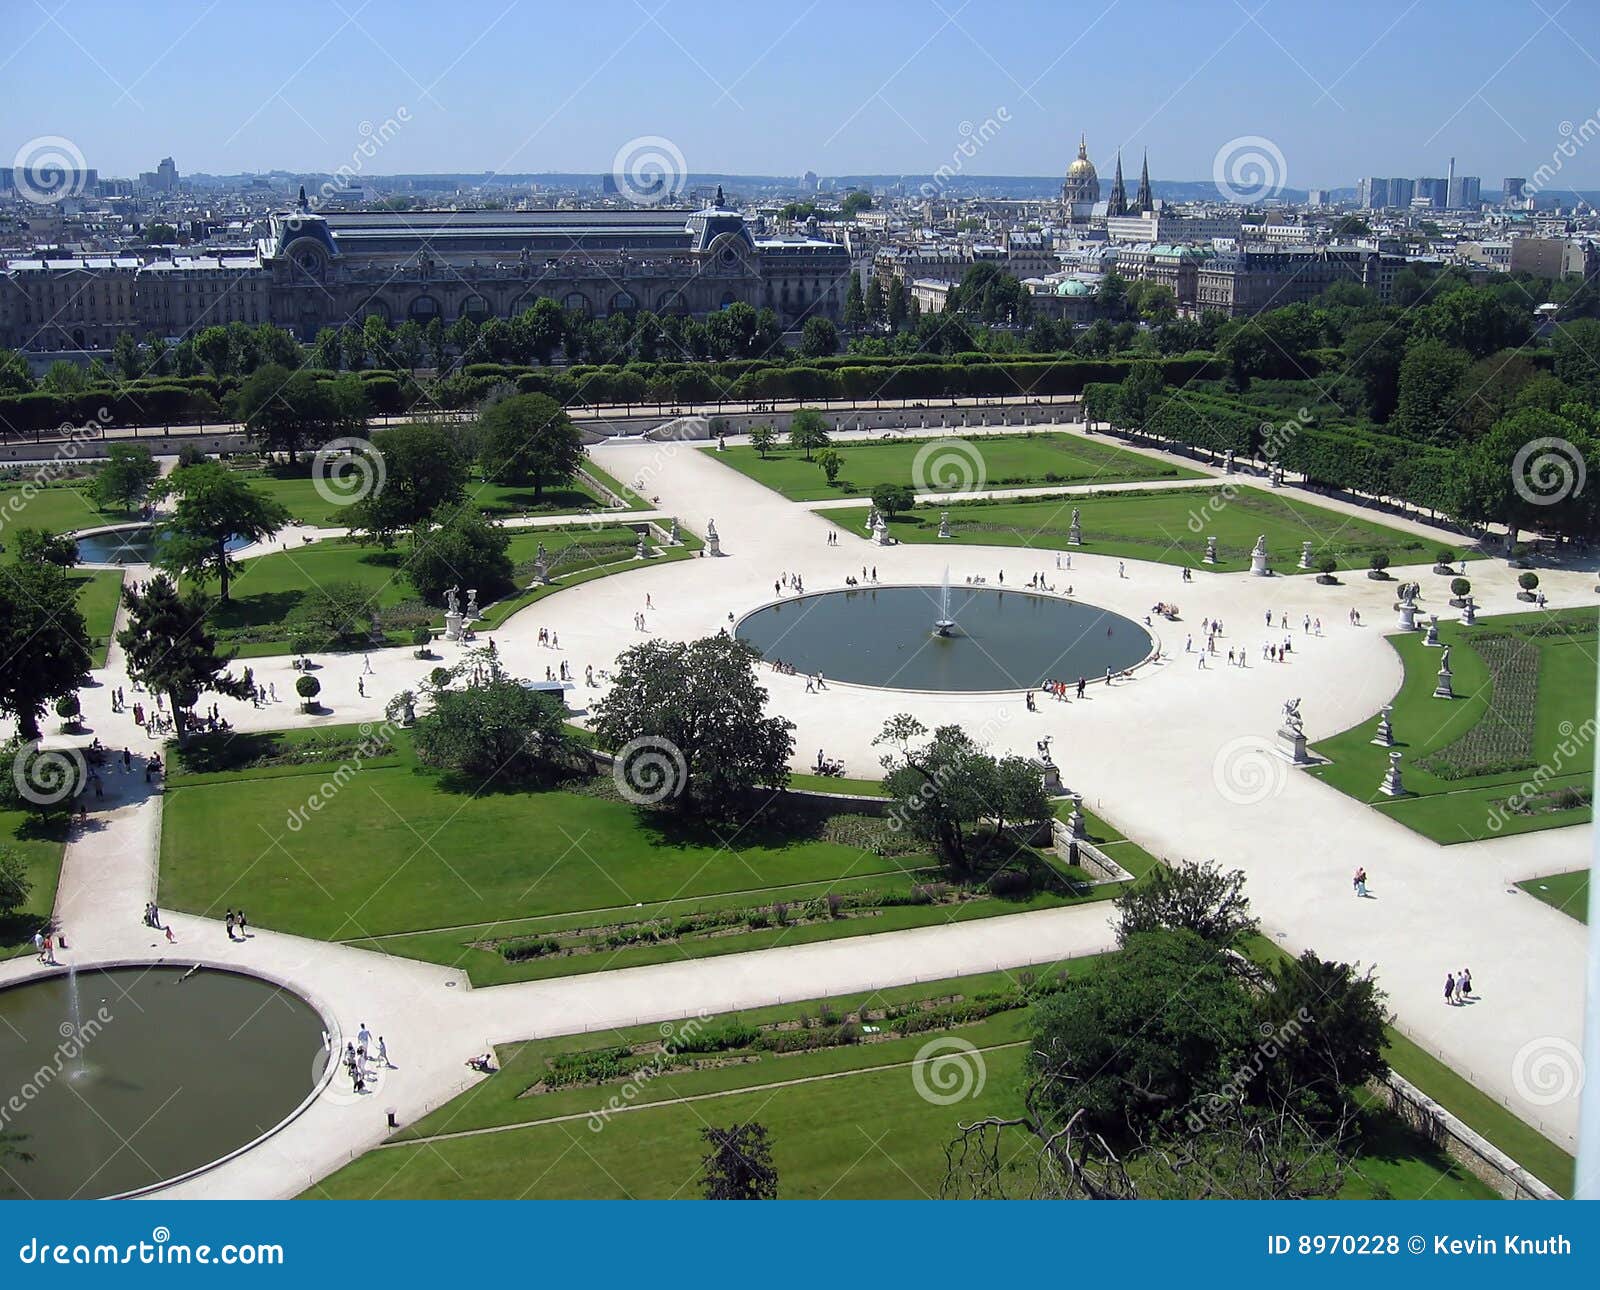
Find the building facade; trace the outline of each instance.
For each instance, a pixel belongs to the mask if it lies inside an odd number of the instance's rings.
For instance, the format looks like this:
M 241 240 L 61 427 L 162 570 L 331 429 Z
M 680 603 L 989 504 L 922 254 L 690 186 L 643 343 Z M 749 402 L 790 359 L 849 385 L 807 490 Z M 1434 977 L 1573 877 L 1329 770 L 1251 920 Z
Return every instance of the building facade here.
M 266 233 L 250 251 L 145 261 L 125 256 L 11 261 L 0 275 L 0 346 L 34 350 L 108 348 L 119 330 L 174 339 L 228 321 L 271 322 L 308 341 L 322 328 L 358 325 L 374 314 L 390 323 L 509 319 L 543 296 L 594 316 L 642 310 L 703 316 L 738 302 L 773 310 L 784 327 L 796 327 L 810 316 L 841 319 L 852 261 L 846 247 L 811 236 L 757 237 L 741 213 L 717 202 L 699 211 L 647 209 L 314 213 L 304 206 L 271 217 Z

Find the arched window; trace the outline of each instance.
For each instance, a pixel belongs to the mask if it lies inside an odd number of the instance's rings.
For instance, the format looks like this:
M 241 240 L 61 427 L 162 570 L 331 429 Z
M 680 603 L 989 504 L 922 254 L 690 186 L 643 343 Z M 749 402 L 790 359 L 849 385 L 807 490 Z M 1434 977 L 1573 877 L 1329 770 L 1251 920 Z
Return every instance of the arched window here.
M 564 308 L 579 311 L 585 314 L 593 313 L 592 306 L 589 300 L 582 292 L 572 291 L 565 296 L 562 303 Z
M 614 294 L 610 301 L 609 310 L 614 313 L 631 313 L 638 310 L 638 303 L 634 296 L 625 289 Z
M 466 298 L 462 304 L 459 317 L 471 319 L 475 323 L 481 323 L 491 316 L 492 311 L 488 301 L 480 295 L 474 294 Z
M 427 295 L 421 295 L 412 301 L 408 311 L 408 315 L 410 319 L 424 325 L 440 314 L 438 302 L 432 297 Z

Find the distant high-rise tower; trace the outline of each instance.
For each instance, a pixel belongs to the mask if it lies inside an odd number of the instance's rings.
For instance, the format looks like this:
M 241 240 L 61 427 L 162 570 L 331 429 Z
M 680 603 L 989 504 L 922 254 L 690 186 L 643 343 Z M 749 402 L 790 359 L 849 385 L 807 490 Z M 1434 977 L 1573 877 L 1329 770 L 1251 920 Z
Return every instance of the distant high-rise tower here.
M 1108 217 L 1120 217 L 1128 214 L 1128 204 L 1123 177 L 1119 150 L 1117 154 L 1113 183 L 1107 206 L 1106 213 Z
M 1150 213 L 1153 209 L 1153 199 L 1151 194 L 1148 171 L 1148 156 L 1146 151 L 1143 161 L 1140 181 L 1134 202 L 1135 209 L 1141 213 Z
M 1521 202 L 1525 197 L 1526 177 L 1507 177 L 1502 180 L 1502 203 L 1508 205 Z

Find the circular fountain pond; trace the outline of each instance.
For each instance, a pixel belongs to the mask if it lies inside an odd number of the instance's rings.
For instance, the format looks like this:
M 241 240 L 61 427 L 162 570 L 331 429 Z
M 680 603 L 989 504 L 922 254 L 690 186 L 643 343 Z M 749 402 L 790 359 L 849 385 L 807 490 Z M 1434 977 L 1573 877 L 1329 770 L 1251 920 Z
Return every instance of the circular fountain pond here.
M 299 1108 L 318 1085 L 324 1068 L 323 1021 L 315 1009 L 295 993 L 259 978 L 223 970 L 131 967 L 64 973 L 0 990 L 0 1078 L 10 1101 L 0 1101 L 1 1127 L 14 1154 L 0 1155 L 0 1194 L 15 1198 L 95 1198 L 143 1189 L 209 1164 L 271 1131 Z
M 1036 686 L 1045 678 L 1072 680 L 1121 671 L 1144 661 L 1155 648 L 1150 632 L 1132 620 L 1098 607 L 1027 591 L 959 585 L 862 588 L 805 595 L 757 609 L 738 624 L 736 636 L 757 648 L 764 658 L 833 680 L 877 687 L 933 691 L 1017 690 Z
M 115 565 L 148 564 L 154 561 L 162 539 L 153 525 L 130 525 L 86 531 L 75 537 L 78 559 L 81 563 Z M 250 539 L 236 536 L 224 543 L 230 553 L 250 545 Z

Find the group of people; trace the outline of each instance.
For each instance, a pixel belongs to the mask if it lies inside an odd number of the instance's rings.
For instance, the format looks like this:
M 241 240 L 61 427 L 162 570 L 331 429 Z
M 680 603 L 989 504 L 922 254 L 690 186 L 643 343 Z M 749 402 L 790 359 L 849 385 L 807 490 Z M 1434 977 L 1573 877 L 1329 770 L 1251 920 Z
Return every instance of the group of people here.
M 355 1041 L 347 1041 L 343 1062 L 355 1093 L 361 1094 L 367 1092 L 367 1084 L 377 1082 L 369 1069 L 369 1063 L 376 1063 L 383 1069 L 392 1069 L 384 1036 L 378 1035 L 374 1047 L 372 1034 L 364 1021 L 360 1023 Z
M 802 577 L 797 573 L 782 572 L 774 584 L 774 596 L 781 596 L 786 589 L 796 594 L 804 594 L 804 586 Z
M 39 962 L 50 965 L 58 964 L 54 952 L 58 942 L 58 934 L 51 930 L 37 929 L 33 937 L 36 956 Z M 67 948 L 64 936 L 59 936 L 60 948 Z
M 247 939 L 247 924 L 245 912 L 242 908 L 236 911 L 230 908 L 226 912 L 225 923 L 228 937 L 230 941 Z
M 545 627 L 540 627 L 537 634 L 538 645 L 554 649 L 560 649 L 557 632 Z
M 819 748 L 817 752 L 817 758 L 813 769 L 815 773 L 822 776 L 836 777 L 844 775 L 845 766 L 842 760 L 825 758 L 824 750 Z
M 1074 686 L 1070 681 L 1047 678 L 1040 683 L 1039 688 L 1059 701 L 1066 702 Z M 1086 677 L 1080 676 L 1075 685 L 1075 696 L 1080 699 L 1085 698 L 1087 683 Z M 1028 710 L 1035 711 L 1034 692 L 1030 690 L 1025 697 Z M 1110 675 L 1109 668 L 1105 679 L 1109 685 Z
M 1472 1000 L 1473 988 L 1470 968 L 1463 967 L 1459 973 L 1447 972 L 1444 988 L 1444 1000 L 1447 1005 L 1456 1006 L 1468 1003 Z

